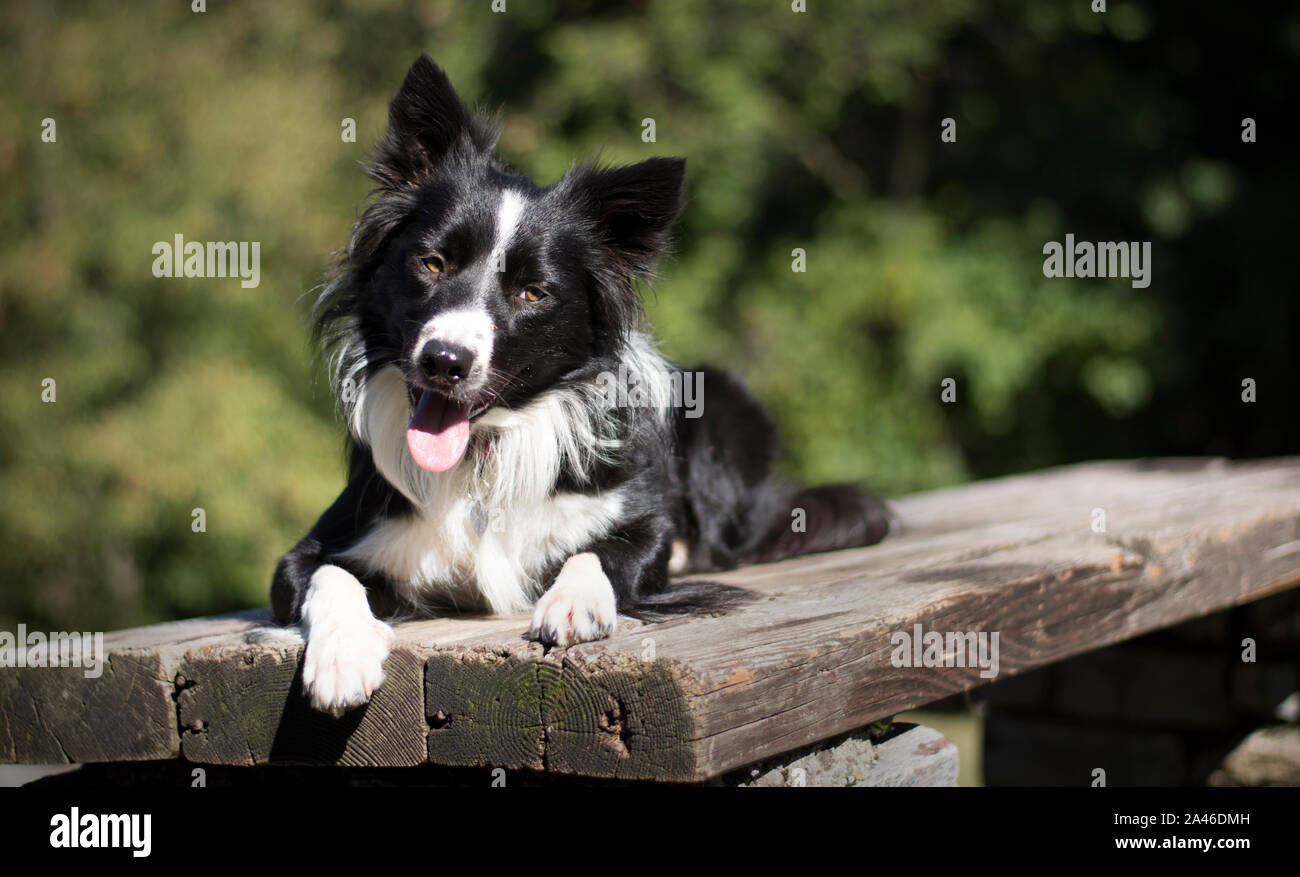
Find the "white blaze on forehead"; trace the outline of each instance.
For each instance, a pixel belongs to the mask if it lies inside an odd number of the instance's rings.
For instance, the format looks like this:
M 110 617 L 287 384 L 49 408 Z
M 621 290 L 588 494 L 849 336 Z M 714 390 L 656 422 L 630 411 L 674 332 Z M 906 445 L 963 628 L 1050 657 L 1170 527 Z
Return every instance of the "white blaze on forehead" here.
M 497 212 L 493 246 L 488 259 L 487 266 L 481 291 L 485 292 L 491 288 L 494 276 L 503 264 L 504 254 L 512 239 L 518 226 L 525 204 L 523 196 L 515 190 L 505 189 L 502 193 Z
M 431 341 L 464 348 L 471 351 L 474 357 L 473 372 L 476 376 L 489 367 L 493 346 L 493 326 L 491 316 L 484 310 L 468 309 L 438 314 L 425 324 L 417 344 L 418 351 Z

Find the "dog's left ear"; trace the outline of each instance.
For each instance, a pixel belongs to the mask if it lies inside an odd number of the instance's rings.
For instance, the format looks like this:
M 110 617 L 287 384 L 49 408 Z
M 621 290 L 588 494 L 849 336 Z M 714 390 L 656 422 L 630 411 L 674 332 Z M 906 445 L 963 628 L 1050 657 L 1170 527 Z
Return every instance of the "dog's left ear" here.
M 426 54 L 421 54 L 411 66 L 401 87 L 389 105 L 388 130 L 370 167 L 371 175 L 386 187 L 391 189 L 420 183 L 455 152 L 491 154 L 499 131 L 492 121 L 472 113 L 460 99 L 447 76 Z
M 666 243 L 669 229 L 681 210 L 686 160 L 682 158 L 653 158 L 630 166 L 606 168 L 591 166 L 579 168 L 566 180 L 581 209 L 594 219 L 608 249 L 628 277 L 648 275 Z

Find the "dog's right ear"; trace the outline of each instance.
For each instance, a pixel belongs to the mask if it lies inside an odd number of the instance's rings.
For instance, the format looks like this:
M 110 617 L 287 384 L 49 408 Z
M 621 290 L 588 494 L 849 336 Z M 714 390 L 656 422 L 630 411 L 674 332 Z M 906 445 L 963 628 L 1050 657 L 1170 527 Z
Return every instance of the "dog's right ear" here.
M 497 127 L 489 121 L 470 112 L 459 98 L 445 73 L 425 54 L 421 54 L 411 66 L 401 87 L 390 103 L 387 134 L 369 168 L 371 175 L 384 186 L 391 189 L 419 184 L 455 152 L 490 153 L 496 144 Z

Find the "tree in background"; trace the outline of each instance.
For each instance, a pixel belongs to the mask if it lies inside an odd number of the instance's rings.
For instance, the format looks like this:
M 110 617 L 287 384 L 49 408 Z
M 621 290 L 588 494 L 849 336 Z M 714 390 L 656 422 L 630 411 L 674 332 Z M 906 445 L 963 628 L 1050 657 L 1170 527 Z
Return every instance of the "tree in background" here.
M 0 624 L 101 629 L 265 603 L 271 565 L 335 495 L 342 481 L 341 436 L 324 376 L 307 343 L 306 301 L 365 200 L 368 184 L 357 166 L 383 128 L 387 100 L 420 50 L 447 68 L 459 90 L 505 110 L 502 157 L 542 183 L 557 179 L 576 157 L 688 156 L 688 201 L 676 248 L 647 301 L 665 352 L 685 363 L 710 360 L 742 372 L 779 417 L 789 472 L 811 480 L 862 479 L 891 494 L 1087 458 L 1165 454 L 1272 454 L 1293 451 L 1297 417 L 1288 378 L 1296 316 L 1295 175 L 1279 112 L 1296 69 L 1300 20 L 1292 4 L 1256 4 L 1248 16 L 1167 4 L 1117 4 L 1100 16 L 1083 3 L 816 2 L 802 15 L 783 2 L 512 2 L 498 15 L 485 3 L 214 4 L 206 14 L 163 1 L 98 7 L 12 6 L 0 11 L 0 363 Z M 1153 283 L 1044 278 L 1042 246 L 1069 233 L 1090 241 L 1153 241 Z M 261 281 L 154 278 L 151 245 L 174 238 L 261 242 Z M 1241 142 L 1242 118 L 1259 120 L 1259 143 Z M 1259 402 L 1241 403 L 1242 378 L 1258 382 Z M 56 142 L 41 141 L 44 118 L 56 120 Z M 42 401 L 44 379 L 55 379 L 56 402 Z M 941 140 L 944 118 L 955 122 L 956 142 Z

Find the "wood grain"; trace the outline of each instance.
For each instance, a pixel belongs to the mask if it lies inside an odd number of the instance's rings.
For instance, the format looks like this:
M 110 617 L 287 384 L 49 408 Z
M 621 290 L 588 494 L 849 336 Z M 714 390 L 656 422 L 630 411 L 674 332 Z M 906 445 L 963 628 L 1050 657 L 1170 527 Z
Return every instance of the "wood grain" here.
M 752 599 L 724 614 L 645 624 L 625 618 L 612 638 L 550 653 L 522 639 L 528 618 L 440 618 L 399 625 L 387 681 L 369 707 L 338 720 L 308 713 L 302 705 L 298 665 L 301 647 L 246 642 L 265 614 L 191 621 L 110 635 L 112 671 L 92 684 L 48 670 L 0 671 L 0 759 L 79 761 L 175 757 L 217 764 L 273 763 L 492 766 L 624 779 L 701 780 L 821 741 L 987 681 L 975 667 L 894 667 L 892 636 L 902 630 L 998 633 L 1000 679 L 1300 584 L 1300 458 L 1235 464 L 1212 459 L 1092 463 L 921 494 L 895 501 L 903 529 L 879 546 L 694 577 L 746 589 Z M 1105 532 L 1093 531 L 1098 508 L 1105 513 Z
M 52 764 L 175 758 L 180 752 L 175 699 L 175 675 L 187 650 L 202 643 L 220 642 L 264 613 L 244 612 L 218 618 L 194 619 L 108 633 L 104 639 L 105 656 L 102 676 L 89 679 L 81 667 L 0 668 L 0 763 Z

